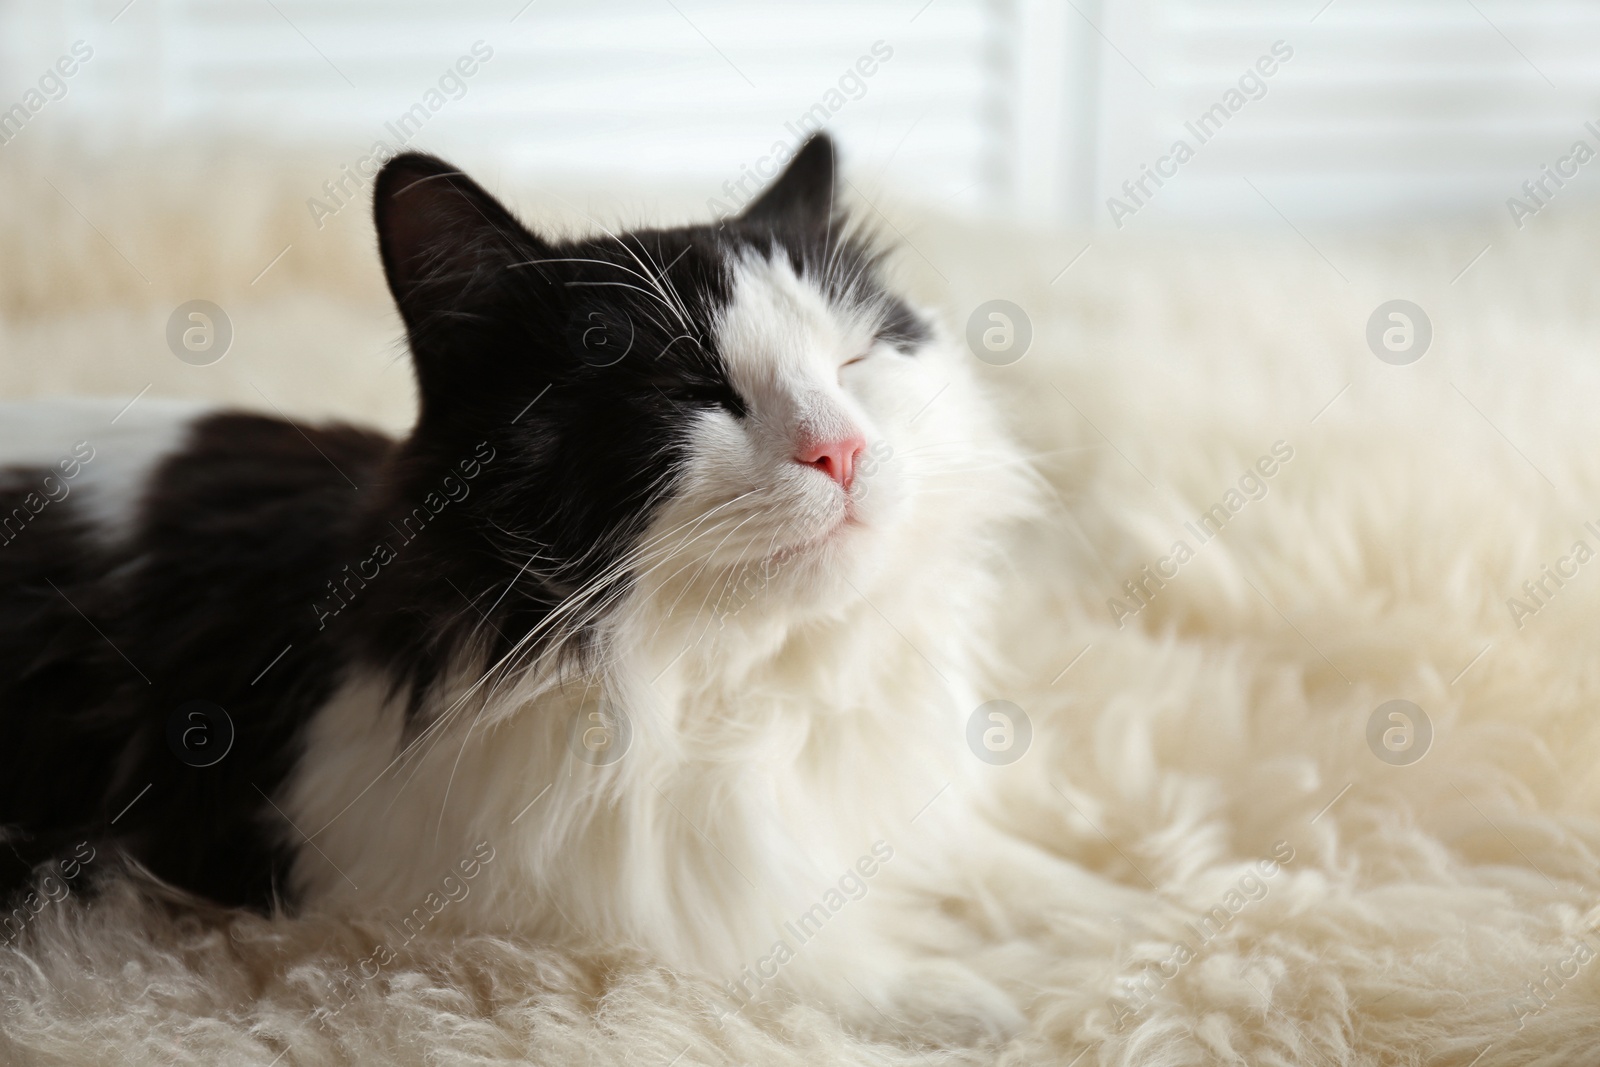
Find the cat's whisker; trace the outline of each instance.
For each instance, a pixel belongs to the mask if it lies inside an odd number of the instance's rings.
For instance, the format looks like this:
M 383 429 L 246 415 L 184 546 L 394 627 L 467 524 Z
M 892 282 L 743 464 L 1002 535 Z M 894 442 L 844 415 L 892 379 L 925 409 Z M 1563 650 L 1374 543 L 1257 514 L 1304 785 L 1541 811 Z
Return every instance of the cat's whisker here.
M 663 619 L 672 617 L 678 604 L 709 564 L 716 551 L 740 528 L 757 517 L 759 513 L 753 513 L 742 520 L 725 535 L 722 540 L 699 562 L 699 566 L 694 575 L 685 583 L 677 596 L 663 614 Z M 695 561 L 691 561 L 667 578 L 669 582 L 691 566 L 695 566 Z
M 654 274 L 621 237 L 602 225 L 601 229 L 611 238 L 636 262 L 641 270 L 651 275 L 651 280 L 658 290 L 662 289 L 659 275 Z M 663 291 L 662 296 L 663 302 L 674 308 L 684 329 L 692 332 L 693 328 L 690 323 L 686 310 L 673 305 Z
M 641 582 L 657 570 L 671 562 L 683 548 L 709 533 L 714 533 L 724 521 L 730 521 L 730 517 L 724 517 L 711 527 L 704 531 L 691 531 L 692 535 L 686 534 L 661 558 L 634 576 L 634 582 Z M 561 646 L 581 632 L 586 622 L 570 628 L 555 639 L 555 643 L 547 652 L 552 655 L 559 653 Z M 614 599 L 622 594 L 620 589 L 613 593 L 607 593 L 607 598 Z
M 621 288 L 636 292 L 666 307 L 676 314 L 677 310 L 659 294 L 642 288 L 630 282 L 614 281 L 569 281 L 564 284 L 568 287 L 596 287 Z M 671 332 L 674 327 L 651 315 L 650 320 L 653 325 L 665 332 Z
M 624 264 L 613 261 L 590 257 L 543 257 L 507 264 L 508 268 L 560 263 L 583 263 L 602 266 L 622 271 L 656 287 L 657 293 L 633 286 L 628 286 L 641 294 L 657 301 L 665 306 L 678 318 L 680 326 L 687 329 L 689 324 L 680 305 L 674 304 L 660 288 L 659 280 L 644 272 L 642 262 L 638 271 Z M 568 281 L 566 285 L 622 285 L 626 283 Z
M 665 267 L 661 267 L 645 246 L 642 235 L 634 234 L 640 251 L 649 260 L 655 283 L 672 301 L 676 302 L 681 318 L 686 320 L 691 317 L 689 309 L 673 283 L 668 273 L 673 266 L 691 250 L 686 246 L 672 262 Z
M 1028 472 L 1035 468 L 1031 460 L 1019 458 L 1014 459 L 998 457 L 983 462 L 928 464 L 920 466 L 915 473 L 919 477 L 980 473 L 986 471 L 1006 469 L 1020 469 Z
M 539 633 L 549 629 L 564 616 L 572 613 L 586 598 L 642 561 L 648 552 L 657 547 L 673 534 L 686 527 L 690 528 L 673 548 L 674 553 L 692 534 L 697 539 L 699 535 L 693 528 L 713 517 L 717 512 L 757 493 L 759 489 L 741 494 L 661 535 L 632 552 L 585 586 L 567 597 L 563 602 L 555 606 L 502 660 L 502 665 Z M 499 668 L 500 663 L 490 669 L 490 673 Z
M 700 575 L 710 563 L 715 552 L 745 524 L 757 517 L 756 515 L 751 515 L 732 530 L 730 530 L 727 536 L 714 548 L 712 553 L 708 554 L 700 569 L 696 573 L 685 585 L 684 592 L 693 587 L 694 583 L 698 580 Z M 707 590 L 690 621 L 691 629 L 694 622 L 698 621 L 700 615 L 704 610 L 706 603 L 714 586 L 710 586 Z M 740 556 L 735 565 L 743 559 L 745 553 L 741 552 Z M 678 600 L 680 601 L 683 594 L 681 591 Z M 675 599 L 674 606 L 677 602 Z
M 591 257 L 544 257 L 507 264 L 508 269 L 525 266 L 564 263 L 582 263 L 596 265 L 614 269 L 630 274 L 642 281 L 651 282 L 650 276 L 624 264 L 609 260 Z
M 630 559 L 625 557 L 624 559 L 618 561 L 609 569 L 613 572 L 619 573 L 624 570 L 630 563 Z M 580 569 L 585 557 L 580 558 L 568 564 L 568 569 Z M 540 543 L 535 539 L 518 534 L 509 531 L 505 531 L 501 528 L 497 527 L 509 536 L 516 537 L 522 537 L 528 540 L 534 540 L 536 544 Z M 607 577 L 606 571 L 596 577 L 595 581 L 605 580 Z M 553 574 L 542 576 L 546 582 L 553 580 L 556 576 Z M 583 589 L 581 589 L 568 596 L 577 596 L 583 594 Z M 560 607 L 559 603 L 551 608 L 552 611 L 558 611 Z M 664 476 L 662 482 L 667 481 Z M 657 495 L 653 493 L 652 498 Z M 506 592 L 510 591 L 509 586 Z

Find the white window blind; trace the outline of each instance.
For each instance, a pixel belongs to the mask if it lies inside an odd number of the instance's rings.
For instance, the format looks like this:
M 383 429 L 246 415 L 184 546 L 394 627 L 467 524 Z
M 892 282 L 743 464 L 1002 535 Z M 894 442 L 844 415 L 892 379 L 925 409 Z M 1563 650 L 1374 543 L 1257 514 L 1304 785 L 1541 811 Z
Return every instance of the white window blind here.
M 1290 218 L 1407 217 L 1505 212 L 1504 200 L 1582 137 L 1600 148 L 1583 123 L 1600 115 L 1600 5 L 1557 0 L 1530 3 L 1507 0 L 1295 0 L 1127 0 L 1109 5 L 1102 28 L 1128 58 L 1104 46 L 1101 138 L 1088 150 L 1096 159 L 1096 216 L 1109 219 L 1105 201 L 1181 138 L 1196 142 L 1183 125 L 1215 105 L 1277 40 L 1293 50 L 1257 100 L 1248 100 L 1150 202 L 1141 224 L 1164 218 L 1214 220 L 1259 216 L 1266 208 L 1245 177 Z M 1600 165 L 1562 196 L 1590 197 L 1600 192 Z
M 809 3 L 724 0 L 179 0 L 0 0 L 0 108 L 12 106 L 76 39 L 95 49 L 63 97 L 31 117 L 24 137 L 81 136 L 98 145 L 157 135 L 197 141 L 225 134 L 294 145 L 327 145 L 331 162 L 353 160 L 402 115 L 424 107 L 411 142 L 471 164 L 593 182 L 669 183 L 713 198 L 822 116 L 842 141 L 855 179 L 913 200 L 1030 219 L 1112 225 L 1106 201 L 1115 196 L 1139 210 L 1124 225 L 1261 219 L 1265 199 L 1293 219 L 1352 219 L 1505 212 L 1505 200 L 1567 152 L 1600 112 L 1600 3 L 1554 0 L 840 0 Z M 1229 110 L 1226 96 L 1279 40 L 1294 54 L 1264 80 L 1264 94 Z M 1137 205 L 1124 192 L 1183 138 L 1195 153 L 1158 186 L 1147 178 Z M 477 41 L 493 54 L 460 84 L 439 86 Z M 1600 193 L 1600 163 L 1559 194 L 1572 201 Z M 1202 144 L 1185 126 L 1221 104 L 1227 112 Z
M 1008 87 L 1002 65 L 1002 7 L 979 0 L 827 0 L 815 3 L 750 3 L 743 0 L 533 0 L 139 0 L 39 1 L 0 6 L 1 99 L 14 100 L 70 42 L 82 38 L 95 49 L 66 99 L 43 110 L 32 124 L 109 140 L 157 133 L 198 138 L 227 134 L 294 143 L 333 141 L 354 153 L 379 137 L 394 141 L 393 123 L 447 82 L 413 141 L 421 147 L 479 162 L 489 158 L 517 170 L 598 180 L 640 178 L 692 183 L 709 196 L 823 119 L 842 139 L 858 173 L 880 175 L 927 201 L 990 205 L 1003 195 L 999 155 Z M 476 42 L 481 55 L 470 78 L 450 73 Z

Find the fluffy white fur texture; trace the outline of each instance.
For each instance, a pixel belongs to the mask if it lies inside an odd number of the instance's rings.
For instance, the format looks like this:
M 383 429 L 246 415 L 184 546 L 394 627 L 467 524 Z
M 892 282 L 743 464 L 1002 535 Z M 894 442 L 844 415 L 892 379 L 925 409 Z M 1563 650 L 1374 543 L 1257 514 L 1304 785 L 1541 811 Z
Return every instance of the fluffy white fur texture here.
M 520 1063 L 709 1064 L 1579 1064 L 1593 1062 L 1600 1032 L 1600 970 L 1575 948 L 1600 922 L 1599 570 L 1587 563 L 1518 628 L 1505 603 L 1600 521 L 1600 457 L 1591 428 L 1597 398 L 1595 220 L 1546 213 L 1523 233 L 1419 231 L 1403 240 L 1310 234 L 1348 282 L 1295 236 L 1163 239 L 1105 235 L 1052 286 L 1085 239 L 970 228 L 889 209 L 917 250 L 901 261 L 959 329 L 980 300 L 1003 295 L 1031 313 L 1034 348 L 1013 368 L 968 367 L 1009 399 L 1002 410 L 1049 483 L 1047 514 L 1007 543 L 976 696 L 1014 699 L 1034 721 L 1033 747 L 1016 765 L 967 768 L 998 795 L 991 814 L 1037 850 L 992 860 L 978 847 L 911 890 L 878 881 L 934 862 L 951 845 L 936 817 L 948 794 L 892 841 L 894 856 L 837 918 L 851 921 L 881 894 L 895 923 L 1016 999 L 1026 1027 L 1005 1049 L 930 1054 L 916 1024 L 864 1038 L 819 1008 L 773 995 L 735 1014 L 715 983 L 668 972 L 631 953 L 602 955 L 506 933 L 426 930 L 377 968 L 360 964 L 396 933 L 377 919 L 198 917 L 119 895 L 86 912 L 73 896 L 40 912 L 24 945 L 0 955 L 0 1062 L 24 1064 Z M 6 304 L 4 380 L 12 397 L 59 387 L 129 398 L 154 377 L 179 394 L 279 406 L 404 421 L 404 396 L 329 384 L 336 352 L 298 348 L 325 319 L 358 364 L 396 334 L 375 296 L 376 263 L 348 281 L 316 267 L 317 239 L 339 264 L 370 235 L 302 232 L 298 222 L 226 229 L 220 244 L 199 237 L 270 187 L 193 178 L 190 220 L 114 214 L 109 235 L 163 281 L 155 300 L 108 281 L 80 314 L 70 288 Z M 1111 620 L 1112 598 L 1281 439 L 1295 455 L 1123 628 Z M 177 365 L 156 340 L 169 307 L 203 294 L 231 308 L 241 348 L 210 369 Z M 1394 296 L 1417 300 L 1433 318 L 1434 348 L 1410 368 L 1379 364 L 1361 339 L 1371 309 Z M 8 259 L 7 288 L 32 293 L 17 272 L 116 279 L 112 253 L 88 245 L 51 250 L 30 226 L 78 232 L 9 202 L 2 225 L 47 256 L 43 267 Z M 1410 767 L 1381 763 L 1364 740 L 1372 710 L 1393 697 L 1416 701 L 1434 724 L 1432 751 Z M 201 294 L 149 264 L 183 238 L 203 247 L 227 282 Z M 879 621 L 914 627 L 916 598 L 940 594 L 949 576 L 917 574 Z M 296 282 L 251 298 L 248 278 L 292 240 Z M 927 739 L 890 734 L 860 773 L 895 773 Z M 1174 966 L 1174 948 L 1219 904 L 1230 919 L 1191 959 Z M 169 187 L 171 170 L 133 162 L 116 192 Z M 1294 853 L 1267 877 L 1257 865 L 1280 841 Z M 906 631 L 934 659 L 945 635 Z M 1495 247 L 1453 286 L 1450 279 L 1491 239 Z M 926 664 L 909 663 L 904 683 L 926 686 Z M 477 894 L 506 854 L 500 851 L 471 884 Z

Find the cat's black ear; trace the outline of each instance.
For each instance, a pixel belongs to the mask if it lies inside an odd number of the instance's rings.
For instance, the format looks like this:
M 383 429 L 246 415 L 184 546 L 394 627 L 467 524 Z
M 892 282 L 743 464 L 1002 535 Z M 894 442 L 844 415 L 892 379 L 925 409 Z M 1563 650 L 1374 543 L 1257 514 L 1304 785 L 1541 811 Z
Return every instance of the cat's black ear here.
M 537 254 L 543 246 L 494 197 L 458 169 L 433 156 L 406 152 L 389 161 L 377 178 L 374 194 L 374 214 L 381 258 L 391 292 L 412 334 L 434 322 L 475 307 L 509 266 Z
M 743 212 L 743 218 L 767 224 L 783 224 L 825 228 L 832 217 L 836 176 L 836 162 L 833 142 L 826 134 L 818 133 L 805 143 L 774 182 Z

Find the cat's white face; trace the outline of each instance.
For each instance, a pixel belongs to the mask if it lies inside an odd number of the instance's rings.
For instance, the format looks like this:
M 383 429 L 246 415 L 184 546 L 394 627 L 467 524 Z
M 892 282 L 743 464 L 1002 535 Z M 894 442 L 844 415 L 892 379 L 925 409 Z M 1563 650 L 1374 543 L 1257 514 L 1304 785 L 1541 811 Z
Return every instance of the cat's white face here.
M 1008 509 L 995 495 L 1020 491 L 1016 459 L 961 358 L 938 332 L 924 329 L 915 341 L 881 338 L 878 312 L 831 296 L 813 278 L 797 276 L 787 258 L 751 254 L 736 264 L 729 301 L 716 322 L 715 344 L 744 411 L 707 407 L 686 425 L 685 466 L 672 496 L 643 540 L 649 551 L 641 582 L 647 594 L 723 629 L 735 615 L 745 624 L 780 612 L 795 622 L 867 595 L 889 574 L 909 569 L 910 555 L 937 569 L 939 547 L 956 543 L 977 519 L 972 509 Z
M 893 583 L 924 585 L 970 565 L 992 520 L 1016 514 L 1025 496 L 1021 466 L 973 376 L 978 362 L 889 289 L 876 245 L 838 204 L 831 143 L 819 137 L 802 148 L 777 181 L 740 215 L 711 225 L 551 242 L 527 230 L 485 191 L 441 162 L 415 158 L 393 169 L 375 202 L 387 273 L 408 328 L 420 385 L 422 417 L 410 448 L 417 457 L 453 456 L 492 436 L 504 449 L 497 486 L 459 512 L 460 537 L 440 548 L 441 568 L 472 563 L 465 587 L 509 591 L 494 603 L 518 615 L 496 628 L 508 644 L 545 634 L 553 647 L 574 647 L 587 626 L 619 631 L 643 613 L 637 634 L 704 629 L 764 632 L 768 647 L 782 629 L 839 613 Z

